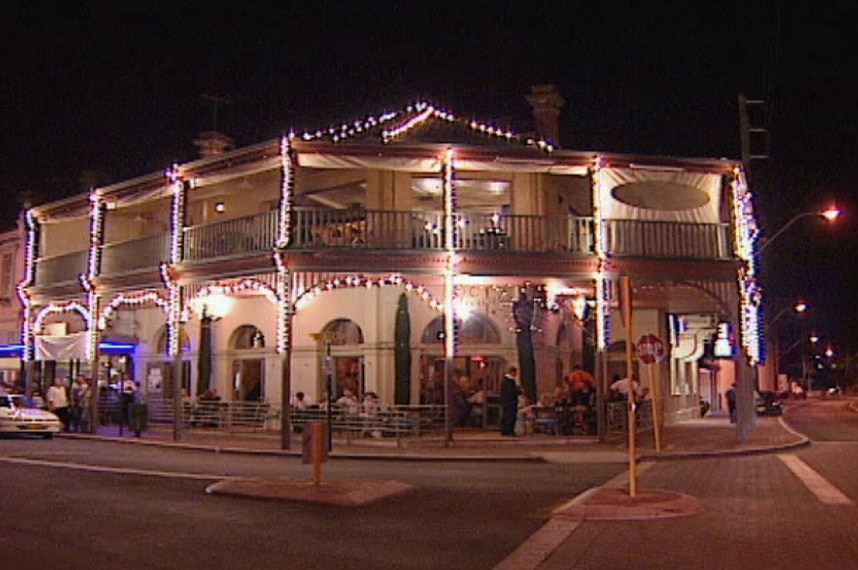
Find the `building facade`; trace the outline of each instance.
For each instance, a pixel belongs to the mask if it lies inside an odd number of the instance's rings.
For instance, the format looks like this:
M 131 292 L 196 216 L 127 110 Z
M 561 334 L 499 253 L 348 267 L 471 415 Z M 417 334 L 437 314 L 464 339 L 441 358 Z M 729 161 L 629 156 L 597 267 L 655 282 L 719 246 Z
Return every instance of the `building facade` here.
M 13 229 L 0 233 L 0 380 L 8 386 L 13 386 L 21 381 L 21 348 L 20 344 L 22 315 L 22 304 L 15 287 L 23 280 L 25 264 L 24 255 L 25 243 L 25 233 L 22 221 Z
M 700 399 L 717 399 L 737 377 L 736 366 L 759 359 L 753 243 L 756 234 L 751 199 L 738 161 L 634 156 L 562 150 L 554 142 L 467 119 L 425 103 L 232 151 L 226 144 L 204 146 L 204 158 L 26 211 L 25 273 L 22 284 L 24 360 L 32 370 L 41 362 L 75 362 L 104 386 L 126 376 L 140 382 L 150 399 L 173 399 L 179 383 L 191 397 L 213 388 L 227 401 L 263 401 L 282 406 L 298 390 L 319 402 L 327 391 L 376 392 L 384 402 L 405 404 L 438 401 L 448 375 L 467 375 L 474 385 L 492 394 L 507 366 L 518 365 L 526 393 L 537 399 L 578 364 L 592 371 L 603 391 L 613 377 L 629 375 L 626 342 L 654 333 L 669 347 L 656 369 L 632 371 L 645 384 L 656 383 L 667 422 L 696 415 Z M 548 91 L 530 97 L 542 132 L 552 132 L 562 100 Z M 631 278 L 631 299 L 621 299 L 620 277 Z

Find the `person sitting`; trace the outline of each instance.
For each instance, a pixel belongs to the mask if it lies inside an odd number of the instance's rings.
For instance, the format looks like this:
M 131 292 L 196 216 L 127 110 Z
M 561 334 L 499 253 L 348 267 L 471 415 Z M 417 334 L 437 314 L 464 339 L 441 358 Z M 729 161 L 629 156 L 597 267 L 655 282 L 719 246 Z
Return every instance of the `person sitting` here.
M 379 415 L 381 408 L 379 397 L 373 392 L 370 391 L 365 394 L 360 415 L 364 420 L 364 427 L 363 434 L 378 438 L 382 437 L 382 431 L 378 429 L 381 422 Z
M 295 396 L 291 404 L 294 409 L 301 411 L 308 409 L 310 403 L 303 391 L 298 391 Z
M 360 403 L 352 390 L 348 388 L 345 388 L 341 397 L 337 399 L 336 404 L 348 414 L 351 415 L 358 415 L 360 408 Z
M 628 377 L 620 379 L 618 375 L 615 375 L 614 382 L 610 385 L 610 389 L 613 399 L 622 401 L 627 400 L 630 390 L 630 385 L 636 399 L 641 395 L 641 389 L 639 383 L 634 379 L 629 379 Z
M 596 395 L 594 390 L 590 382 L 585 380 L 579 380 L 574 387 L 570 398 L 571 416 L 571 424 L 570 429 L 574 432 L 587 434 L 591 433 L 592 423 L 591 413 L 594 408 Z

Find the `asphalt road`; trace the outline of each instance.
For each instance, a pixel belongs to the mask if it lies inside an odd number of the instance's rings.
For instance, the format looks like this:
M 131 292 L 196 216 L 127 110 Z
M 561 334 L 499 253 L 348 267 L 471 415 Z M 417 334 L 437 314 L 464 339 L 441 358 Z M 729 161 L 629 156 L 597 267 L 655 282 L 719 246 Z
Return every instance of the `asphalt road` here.
M 858 567 L 858 541 L 854 538 L 858 523 L 858 442 L 858 414 L 847 410 L 845 401 L 809 401 L 789 408 L 785 418 L 789 425 L 811 436 L 811 445 L 796 451 L 739 457 L 658 462 L 643 472 L 640 485 L 644 488 L 678 491 L 700 499 L 706 510 L 694 517 L 645 521 L 583 522 L 540 569 L 713 569 L 724 570 L 849 569 Z M 797 474 L 789 465 L 803 467 Z M 832 496 L 839 501 L 824 502 Z
M 0 520 L 0 567 L 20 569 L 211 569 L 254 568 L 419 569 L 492 568 L 547 521 L 552 510 L 581 492 L 622 472 L 624 465 L 560 465 L 525 463 L 420 463 L 333 460 L 325 469 L 326 478 L 394 479 L 415 486 L 411 492 L 358 508 L 206 495 L 205 486 L 229 475 L 311 477 L 310 466 L 302 465 L 298 459 L 174 450 L 80 440 L 4 439 L 0 441 L 0 480 L 3 486 Z

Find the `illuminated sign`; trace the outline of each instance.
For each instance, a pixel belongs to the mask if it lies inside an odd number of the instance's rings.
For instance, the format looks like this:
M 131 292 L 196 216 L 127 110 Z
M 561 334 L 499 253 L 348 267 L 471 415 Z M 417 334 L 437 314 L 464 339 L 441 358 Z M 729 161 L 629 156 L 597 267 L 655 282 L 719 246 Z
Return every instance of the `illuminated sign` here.
M 714 344 L 713 353 L 716 358 L 731 358 L 733 355 L 733 345 L 731 341 L 732 333 L 730 323 L 722 322 L 717 325 L 717 331 Z

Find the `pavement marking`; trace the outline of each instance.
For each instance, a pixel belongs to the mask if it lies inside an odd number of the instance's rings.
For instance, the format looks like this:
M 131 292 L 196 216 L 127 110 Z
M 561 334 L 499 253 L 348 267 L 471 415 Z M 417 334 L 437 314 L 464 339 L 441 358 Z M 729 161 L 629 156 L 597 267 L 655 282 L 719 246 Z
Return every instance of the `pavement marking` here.
M 535 570 L 575 531 L 582 521 L 565 517 L 554 517 L 533 534 L 505 559 L 495 566 L 493 570 Z
M 148 470 L 90 465 L 76 463 L 8 457 L 0 457 L 0 463 L 6 463 L 26 465 L 67 469 L 84 471 L 151 476 L 167 478 L 187 479 L 196 480 L 216 480 L 229 479 L 230 476 L 207 474 L 202 474 L 175 472 Z
M 778 454 L 778 458 L 787 466 L 822 503 L 833 505 L 854 505 L 853 501 L 798 457 L 791 454 Z
M 533 534 L 506 558 L 495 566 L 493 570 L 536 570 L 581 524 L 582 520 L 565 516 L 554 516 L 549 521 Z M 601 488 L 621 488 L 627 486 L 629 481 L 629 472 L 625 471 L 606 482 L 602 486 L 589 489 L 580 494 L 556 510 L 561 511 L 587 499 Z M 638 476 L 655 464 L 655 462 L 640 462 L 637 470 Z

